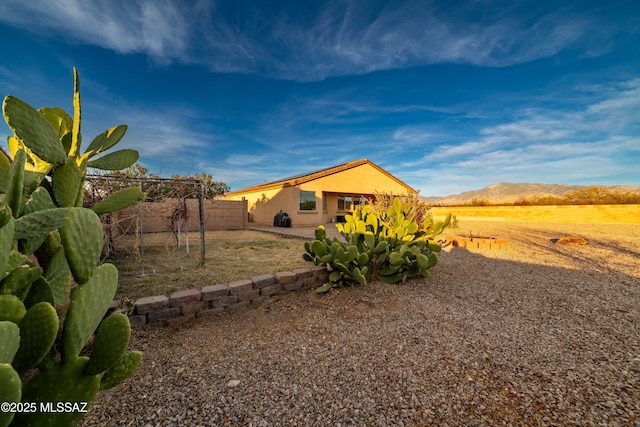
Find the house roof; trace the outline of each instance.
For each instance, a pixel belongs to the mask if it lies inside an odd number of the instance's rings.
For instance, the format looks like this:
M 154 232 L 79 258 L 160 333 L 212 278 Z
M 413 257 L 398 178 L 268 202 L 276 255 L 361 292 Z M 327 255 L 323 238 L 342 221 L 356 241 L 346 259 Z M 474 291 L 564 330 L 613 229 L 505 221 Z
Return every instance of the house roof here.
M 256 185 L 232 192 L 226 194 L 231 195 L 285 187 L 296 186 L 311 181 L 367 164 L 373 167 L 397 182 L 411 191 L 417 193 L 417 191 L 396 177 L 369 160 L 363 159 L 354 161 L 327 168 L 322 169 L 307 173 L 292 176 L 276 181 L 268 183 Z

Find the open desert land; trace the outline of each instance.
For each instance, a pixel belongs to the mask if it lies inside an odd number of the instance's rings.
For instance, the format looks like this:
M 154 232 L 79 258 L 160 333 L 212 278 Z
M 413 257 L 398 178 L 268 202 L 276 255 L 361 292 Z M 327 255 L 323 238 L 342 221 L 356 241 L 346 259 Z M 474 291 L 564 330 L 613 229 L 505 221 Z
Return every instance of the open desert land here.
M 101 393 L 81 425 L 88 426 L 295 426 L 473 426 L 518 425 L 640 426 L 640 226 L 478 222 L 461 221 L 459 228 L 446 233 L 507 238 L 510 244 L 505 250 L 445 248 L 429 279 L 410 280 L 396 286 L 375 282 L 362 287 L 334 290 L 324 296 L 308 291 L 287 294 L 251 307 L 200 320 L 178 328 L 143 328 L 134 330 L 130 347 L 144 351 L 143 364 L 126 383 Z M 558 245 L 552 241 L 569 234 L 586 238 L 588 245 Z

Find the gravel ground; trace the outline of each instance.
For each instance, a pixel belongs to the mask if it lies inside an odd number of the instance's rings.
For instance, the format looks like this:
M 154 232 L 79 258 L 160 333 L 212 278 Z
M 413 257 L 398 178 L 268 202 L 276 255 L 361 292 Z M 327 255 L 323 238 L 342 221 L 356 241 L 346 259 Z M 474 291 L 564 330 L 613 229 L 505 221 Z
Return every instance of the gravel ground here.
M 412 280 L 400 285 L 373 283 L 365 287 L 336 290 L 321 297 L 310 291 L 289 294 L 247 309 L 224 314 L 177 329 L 141 329 L 133 332 L 131 348 L 145 351 L 143 365 L 128 382 L 100 394 L 82 425 L 135 426 L 420 426 L 431 425 L 468 426 L 519 425 L 640 426 L 640 226 L 477 223 L 465 222 L 457 233 L 509 238 L 509 250 L 471 250 L 447 247 L 430 279 Z M 556 245 L 550 239 L 576 233 L 590 241 L 588 246 Z

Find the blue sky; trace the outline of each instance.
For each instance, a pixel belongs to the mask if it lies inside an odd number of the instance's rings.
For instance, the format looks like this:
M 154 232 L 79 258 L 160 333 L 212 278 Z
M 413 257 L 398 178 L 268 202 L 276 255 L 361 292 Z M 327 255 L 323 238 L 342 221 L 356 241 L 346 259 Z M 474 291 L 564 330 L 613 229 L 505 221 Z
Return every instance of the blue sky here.
M 142 165 L 163 176 L 205 172 L 235 189 L 364 158 L 375 162 L 427 196 L 444 195 L 480 188 L 500 181 L 575 184 L 640 185 L 640 3 L 636 0 L 510 1 L 298 1 L 61 0 L 4 0 L 0 1 L 0 94 L 12 94 L 36 107 L 59 106 L 72 112 L 72 66 L 80 72 L 85 145 L 105 129 L 124 123 L 130 128 L 121 146 L 140 150 Z M 0 137 L 5 145 L 9 129 L 2 123 Z

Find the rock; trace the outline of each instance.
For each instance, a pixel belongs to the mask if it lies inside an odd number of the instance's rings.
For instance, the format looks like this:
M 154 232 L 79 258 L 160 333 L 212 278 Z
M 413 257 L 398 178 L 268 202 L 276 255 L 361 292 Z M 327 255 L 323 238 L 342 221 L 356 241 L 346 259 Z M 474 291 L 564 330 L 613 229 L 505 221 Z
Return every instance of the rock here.
M 586 245 L 589 243 L 583 238 L 575 236 L 566 236 L 559 239 L 554 243 L 559 244 L 569 244 Z
M 238 386 L 241 382 L 240 380 L 231 380 L 224 386 L 227 388 L 234 388 Z

